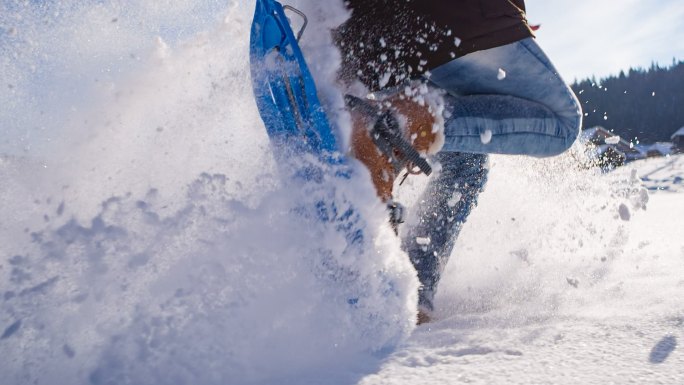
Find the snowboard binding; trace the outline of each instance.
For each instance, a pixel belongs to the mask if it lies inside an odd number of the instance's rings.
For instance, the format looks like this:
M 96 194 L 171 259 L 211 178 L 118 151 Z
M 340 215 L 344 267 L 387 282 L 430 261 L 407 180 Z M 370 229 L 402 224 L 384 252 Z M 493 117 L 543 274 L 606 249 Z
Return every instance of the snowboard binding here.
M 257 105 L 279 162 L 287 166 L 290 159 L 305 159 L 304 154 L 310 154 L 329 166 L 336 176 L 349 179 L 352 175 L 346 164 L 347 155 L 342 152 L 334 132 L 334 127 L 330 124 L 318 98 L 315 84 L 298 43 L 307 24 L 306 15 L 290 6 L 284 6 L 274 0 L 257 0 L 250 38 L 250 54 L 253 88 Z M 423 103 L 424 92 L 414 92 L 418 89 L 407 86 L 405 91 L 386 96 L 380 101 L 349 96 L 345 98 L 353 122 L 351 155 L 358 159 L 368 168 L 378 196 L 387 204 L 391 223 L 395 230 L 403 220 L 405 211 L 401 205 L 392 200 L 392 193 L 394 182 L 402 170 L 408 170 L 406 175 L 420 173 L 430 174 L 432 170 L 423 155 L 436 153 L 443 142 L 443 136 L 439 126 L 441 111 L 433 105 Z M 303 167 L 294 174 L 306 181 L 319 181 L 320 170 Z M 295 35 L 285 14 L 286 10 L 299 15 L 304 20 L 301 28 Z
M 383 110 L 357 97 L 350 95 L 346 95 L 345 100 L 348 107 L 352 110 L 358 110 L 364 114 L 379 116 L 369 133 L 373 142 L 394 167 L 395 173 L 399 173 L 403 169 L 412 170 L 414 166 L 418 168 L 417 173 L 424 173 L 429 176 L 433 170 L 429 164 L 411 144 L 404 136 L 397 119 L 391 110 Z
M 390 214 L 390 222 L 396 231 L 399 224 L 403 222 L 405 209 L 392 198 L 395 181 L 402 171 L 406 172 L 404 179 L 409 175 L 424 174 L 429 176 L 433 170 L 424 156 L 436 153 L 443 145 L 443 121 L 441 115 L 442 102 L 441 95 L 436 94 L 429 97 L 417 91 L 419 87 L 428 90 L 423 84 L 418 87 L 407 86 L 401 93 L 387 93 L 381 100 L 365 99 L 350 95 L 344 97 L 352 119 L 351 155 L 364 164 L 369 171 L 378 196 L 386 203 Z

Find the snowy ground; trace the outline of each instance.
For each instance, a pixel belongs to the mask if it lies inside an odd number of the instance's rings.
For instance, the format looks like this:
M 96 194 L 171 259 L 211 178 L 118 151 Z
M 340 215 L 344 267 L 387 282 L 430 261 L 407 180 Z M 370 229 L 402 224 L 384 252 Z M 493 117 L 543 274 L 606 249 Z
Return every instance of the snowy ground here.
M 344 249 L 338 235 L 291 213 L 314 199 L 280 180 L 251 94 L 246 39 L 253 2 L 179 2 L 167 6 L 96 1 L 79 4 L 0 3 L 0 101 L 0 303 L 0 375 L 2 384 L 317 384 L 516 383 L 683 383 L 684 293 L 684 155 L 640 161 L 608 174 L 580 168 L 571 154 L 548 160 L 493 156 L 489 184 L 462 233 L 440 287 L 435 322 L 414 329 L 416 277 L 384 219 L 381 206 L 367 196 L 369 184 L 355 184 L 357 209 L 367 216 L 368 247 L 355 253 Z M 409 207 L 424 180 L 411 177 L 400 191 Z M 325 44 L 324 35 L 307 34 L 321 38 L 304 41 L 310 50 Z M 323 84 L 333 71 L 323 65 L 317 71 Z M 314 5 L 299 1 L 311 16 L 322 17 Z
M 604 234 L 575 239 L 584 246 L 573 247 L 566 237 L 543 237 L 549 229 L 530 226 L 527 220 L 541 221 L 545 227 L 558 225 L 574 227 L 551 211 L 541 210 L 526 213 L 529 199 L 521 196 L 509 197 L 507 207 L 495 210 L 499 215 L 486 208 L 500 200 L 505 187 L 497 182 L 508 169 L 493 168 L 491 183 L 457 245 L 450 268 L 439 301 L 438 321 L 418 328 L 407 342 L 383 362 L 377 373 L 365 376 L 359 384 L 460 383 L 499 384 L 560 384 L 651 383 L 676 384 L 684 382 L 684 355 L 680 345 L 684 335 L 684 199 L 681 176 L 684 171 L 684 155 L 645 160 L 630 164 L 602 178 L 628 177 L 633 168 L 641 175 L 652 175 L 645 185 L 653 189 L 646 209 L 635 214 L 628 222 L 615 217 L 614 228 L 599 223 L 607 217 L 584 212 L 585 222 L 575 217 L 573 210 L 564 212 L 577 227 L 590 226 Z M 543 246 L 531 253 L 524 232 L 533 232 Z M 524 228 L 516 229 L 504 222 L 513 218 Z M 524 254 L 524 263 L 508 260 L 520 256 Z M 521 232 L 512 237 L 499 230 Z M 536 201 L 535 206 L 549 203 Z

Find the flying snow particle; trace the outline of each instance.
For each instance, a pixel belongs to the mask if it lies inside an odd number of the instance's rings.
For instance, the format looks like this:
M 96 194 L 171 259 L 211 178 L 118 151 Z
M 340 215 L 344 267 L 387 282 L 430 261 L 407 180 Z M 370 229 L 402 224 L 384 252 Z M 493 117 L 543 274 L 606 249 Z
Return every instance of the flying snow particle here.
M 461 44 L 462 40 L 457 37 L 454 38 L 454 43 L 456 47 L 459 47 Z
M 155 54 L 158 59 L 167 59 L 170 53 L 170 49 L 166 42 L 159 36 L 157 36 L 155 40 Z
M 488 129 L 486 130 L 480 134 L 481 141 L 483 144 L 487 144 L 491 141 L 492 137 L 492 131 Z
M 428 237 L 416 237 L 415 239 L 417 244 L 424 246 L 426 246 L 430 244 L 431 243 L 431 239 Z
M 618 209 L 618 213 L 620 218 L 624 221 L 629 221 L 631 218 L 631 213 L 628 207 L 623 203 L 621 203 Z
M 429 90 L 428 86 L 424 83 L 421 83 L 418 87 L 418 91 L 420 95 L 427 95 L 429 91 Z
M 612 144 L 614 145 L 619 143 L 621 138 L 620 137 L 619 135 L 615 135 L 615 136 L 605 138 L 605 143 L 608 144 Z
M 648 201 L 649 202 L 650 198 L 648 190 L 643 187 L 638 190 L 638 195 L 632 197 L 632 203 L 635 208 L 646 210 L 647 206 Z
M 382 88 L 386 86 L 389 82 L 391 78 L 392 74 L 391 72 L 387 72 L 380 78 L 379 83 L 380 88 Z
M 499 68 L 498 71 L 497 78 L 498 80 L 502 80 L 506 78 L 506 73 L 503 69 Z
M 450 207 L 452 207 L 456 206 L 461 199 L 462 198 L 462 194 L 458 191 L 453 194 L 453 196 L 447 201 L 447 205 Z

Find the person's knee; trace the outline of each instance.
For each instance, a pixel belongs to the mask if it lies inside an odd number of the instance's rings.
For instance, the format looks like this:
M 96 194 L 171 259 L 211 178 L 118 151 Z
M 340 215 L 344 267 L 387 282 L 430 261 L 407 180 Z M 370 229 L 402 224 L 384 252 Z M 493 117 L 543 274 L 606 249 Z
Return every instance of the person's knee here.
M 568 149 L 573 145 L 579 136 L 581 130 L 582 124 L 582 112 L 579 106 L 576 111 L 566 121 L 566 140 Z
M 548 154 L 548 156 L 554 156 L 562 154 L 571 148 L 579 136 L 582 124 L 582 113 L 579 107 L 572 113 L 558 118 L 560 129 L 560 142 L 556 149 Z
M 583 113 L 580 102 L 568 86 L 566 96 L 563 103 L 559 104 L 557 109 L 553 109 L 557 120 L 558 128 L 558 132 L 560 140 L 555 149 L 548 154 L 548 156 L 554 156 L 559 155 L 570 149 L 578 138 L 581 130 Z

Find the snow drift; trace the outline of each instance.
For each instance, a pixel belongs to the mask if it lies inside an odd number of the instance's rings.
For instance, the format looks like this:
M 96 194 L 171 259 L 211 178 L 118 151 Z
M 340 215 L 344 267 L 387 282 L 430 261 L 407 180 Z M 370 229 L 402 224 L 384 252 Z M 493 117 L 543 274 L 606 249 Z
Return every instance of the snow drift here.
M 417 279 L 385 221 L 384 211 L 366 178 L 329 190 L 314 186 L 292 186 L 278 176 L 251 93 L 248 57 L 248 32 L 253 5 L 233 3 L 218 10 L 225 16 L 217 20 L 206 7 L 187 2 L 171 8 L 106 3 L 97 6 L 27 5 L 8 8 L 7 22 L 23 21 L 4 49 L 23 51 L 37 71 L 23 70 L 16 60 L 5 64 L 3 71 L 21 73 L 13 78 L 21 92 L 40 95 L 41 107 L 28 98 L 17 101 L 7 127 L 19 133 L 11 137 L 0 165 L 3 219 L 0 292 L 4 294 L 0 316 L 0 349 L 7 358 L 0 366 L 7 383 L 186 383 L 219 384 L 270 383 L 291 376 L 320 376 L 327 372 L 358 366 L 363 358 L 397 345 L 413 329 Z M 334 194 L 343 195 L 355 205 L 357 217 L 332 219 L 324 225 L 314 215 L 296 214 L 313 208 L 317 202 L 335 200 Z M 364 249 L 350 249 L 336 227 L 344 220 L 365 229 Z M 120 39 L 132 36 L 145 47 L 123 41 L 101 47 L 111 34 Z M 188 11 L 198 12 L 203 18 L 186 26 Z M 42 126 L 40 138 L 28 138 L 34 124 Z M 103 21 L 118 28 L 96 32 Z M 69 84 L 67 95 L 51 97 Z M 134 25 L 137 18 L 147 20 L 145 27 Z M 41 20 L 49 20 L 51 28 L 41 29 Z M 52 66 L 58 74 L 49 74 L 43 66 Z M 42 41 L 57 30 L 57 37 Z

